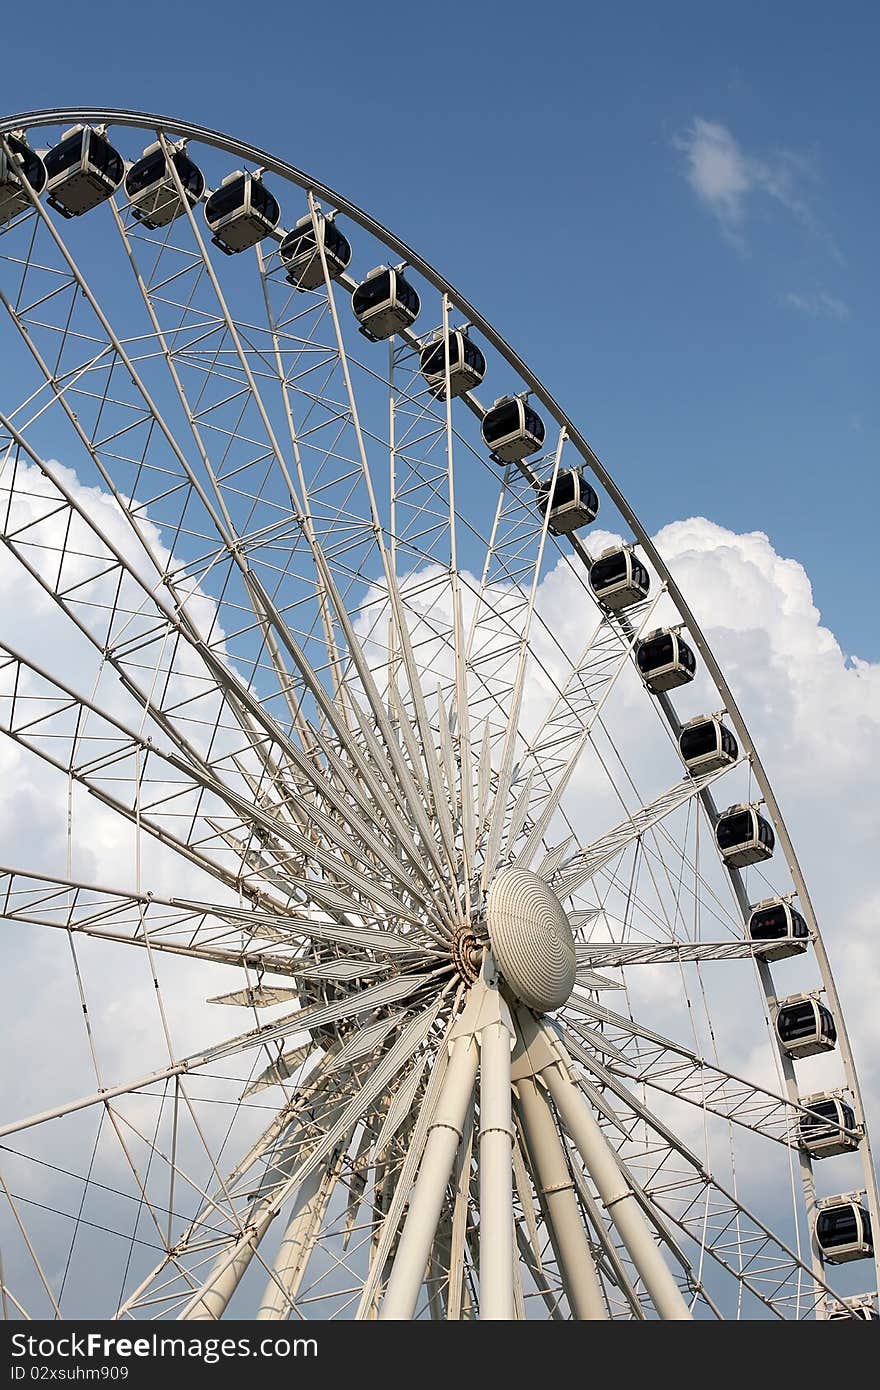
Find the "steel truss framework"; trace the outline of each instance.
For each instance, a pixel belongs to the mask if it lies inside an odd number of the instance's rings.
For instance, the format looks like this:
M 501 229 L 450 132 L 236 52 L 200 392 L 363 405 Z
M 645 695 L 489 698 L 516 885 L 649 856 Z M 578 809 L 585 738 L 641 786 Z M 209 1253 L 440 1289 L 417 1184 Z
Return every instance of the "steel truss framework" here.
M 194 125 L 136 112 L 78 109 L 26 113 L 0 121 L 0 148 L 14 131 L 41 145 L 74 121 L 99 125 L 129 161 L 157 140 L 180 213 L 163 228 L 140 222 L 121 188 L 91 213 L 65 222 L 25 182 L 22 209 L 0 229 L 4 369 L 0 419 L 0 537 L 15 583 L 27 583 L 52 639 L 8 625 L 0 635 L 0 724 L 15 762 L 64 813 L 63 854 L 0 869 L 0 903 L 11 952 L 53 980 L 67 959 L 88 1046 L 84 1057 L 43 1019 L 34 1075 L 3 1125 L 0 1293 L 6 1317 L 82 1314 L 140 1318 L 467 1318 L 825 1317 L 850 1291 L 813 1240 L 817 1199 L 812 1160 L 799 1141 L 809 1085 L 775 1036 L 773 1005 L 796 988 L 821 989 L 837 1025 L 838 1088 L 854 1109 L 853 1157 L 832 1159 L 878 1221 L 876 1181 L 846 1026 L 809 895 L 774 794 L 722 671 L 659 552 L 581 433 L 502 337 L 419 255 L 347 200 L 270 154 Z M 487 894 L 509 868 L 535 873 L 565 906 L 577 949 L 574 991 L 552 1016 L 527 1009 L 499 972 L 487 936 Z M 272 183 L 286 225 L 310 217 L 322 271 L 315 289 L 296 288 L 280 258 L 281 226 L 241 256 L 220 256 L 169 155 L 180 137 L 214 189 L 237 162 Z M 651 595 L 620 613 L 600 608 L 591 592 L 589 532 L 555 535 L 535 492 L 578 466 L 652 570 Z M 685 776 L 676 748 L 689 693 L 649 695 L 636 677 L 635 644 L 659 624 L 680 626 L 700 659 L 701 698 L 724 710 L 740 749 L 733 767 Z M 497 392 L 527 392 L 552 426 L 543 449 L 515 464 L 490 459 L 479 432 L 486 406 L 473 390 L 452 397 L 450 334 L 464 327 L 482 345 Z M 371 264 L 402 264 L 422 299 L 419 319 L 383 344 L 359 337 L 348 298 Z M 763 871 L 724 868 L 713 837 L 720 806 L 759 799 L 776 832 L 777 860 Z M 805 957 L 768 966 L 744 930 L 753 901 L 794 895 L 811 933 Z M 349 227 L 357 273 L 329 265 L 320 227 L 329 213 Z M 148 1032 L 140 1014 L 118 1017 L 136 979 L 149 989 L 157 1052 L 119 1040 Z M 446 389 L 428 389 L 418 355 L 430 340 L 445 345 Z M 102 885 L 78 866 L 109 863 Z M 224 1006 L 246 1025 L 223 1029 Z

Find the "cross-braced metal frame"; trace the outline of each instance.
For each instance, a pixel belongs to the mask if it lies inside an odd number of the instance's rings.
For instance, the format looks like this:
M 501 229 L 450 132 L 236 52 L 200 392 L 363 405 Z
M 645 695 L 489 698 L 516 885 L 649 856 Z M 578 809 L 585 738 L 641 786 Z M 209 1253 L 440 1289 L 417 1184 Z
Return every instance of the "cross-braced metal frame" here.
M 47 144 L 73 122 L 99 127 L 129 162 L 155 141 L 176 215 L 163 226 L 144 221 L 123 183 L 90 212 L 67 220 L 19 173 L 16 211 L 1 227 L 0 541 L 47 631 L 0 631 L 0 726 L 39 798 L 58 798 L 63 831 L 31 864 L 0 869 L 0 908 L 12 955 L 60 973 L 63 949 L 88 1044 L 82 1057 L 47 1016 L 22 1095 L 43 1097 L 2 1123 L 2 1299 L 7 1316 L 77 1313 L 125 1317 L 602 1319 L 846 1315 L 849 1286 L 817 1243 L 809 1078 L 774 1026 L 779 999 L 820 990 L 836 1024 L 838 1083 L 854 1119 L 840 1128 L 834 1191 L 855 1188 L 878 1229 L 876 1181 L 845 1021 L 802 873 L 762 763 L 700 626 L 635 513 L 574 424 L 492 326 L 414 251 L 348 201 L 275 157 L 201 127 L 141 113 L 78 109 L 26 113 L 0 121 L 0 170 L 15 167 L 10 136 Z M 553 1011 L 530 1007 L 496 961 L 488 905 L 493 886 L 516 870 L 561 903 L 574 938 L 574 987 Z M 305 218 L 316 253 L 308 287 L 290 276 L 279 225 L 241 254 L 220 255 L 201 206 L 236 163 L 266 177 L 288 227 Z M 588 529 L 563 533 L 541 501 L 572 468 L 593 481 L 609 528 L 637 547 L 651 574 L 651 592 L 620 610 L 596 602 Z M 463 329 L 480 345 L 497 395 L 525 393 L 553 427 L 533 453 L 505 463 L 485 447 L 483 396 L 454 384 L 453 347 Z M 420 314 L 382 343 L 358 333 L 350 296 L 372 264 L 400 266 L 419 291 Z M 650 694 L 638 676 L 638 644 L 659 625 L 686 633 L 701 666 L 693 689 Z M 760 867 L 732 868 L 720 859 L 715 831 L 721 807 L 760 802 L 775 831 L 777 856 Z M 795 900 L 809 932 L 803 954 L 771 964 L 747 931 L 754 902 Z M 723 707 L 738 755 L 704 773 L 682 766 L 677 739 L 688 716 Z M 188 197 L 174 153 L 181 138 L 207 180 L 202 199 Z M 334 264 L 323 231 L 329 214 L 350 230 L 352 266 Z M 444 381 L 426 381 L 422 350 L 443 345 Z M 150 1002 L 109 1026 L 137 980 Z M 133 1046 L 149 1009 L 159 1051 Z M 110 864 L 100 884 L 78 866 Z M 249 1023 L 224 1030 L 224 1007 Z

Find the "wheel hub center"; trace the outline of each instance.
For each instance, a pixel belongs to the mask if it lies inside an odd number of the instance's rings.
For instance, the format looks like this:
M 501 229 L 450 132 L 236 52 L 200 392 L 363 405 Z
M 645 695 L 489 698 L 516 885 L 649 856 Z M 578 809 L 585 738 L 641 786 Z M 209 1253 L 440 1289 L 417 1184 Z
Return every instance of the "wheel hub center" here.
M 575 982 L 576 956 L 572 931 L 566 912 L 553 891 L 539 875 L 531 871 L 509 868 L 498 874 L 489 888 L 486 922 L 495 960 L 508 986 L 523 1003 L 540 1013 L 559 1008 L 568 1000 Z
M 483 949 L 472 927 L 461 927 L 454 936 L 451 947 L 452 955 L 460 976 L 469 984 L 473 984 L 479 977 L 483 955 Z

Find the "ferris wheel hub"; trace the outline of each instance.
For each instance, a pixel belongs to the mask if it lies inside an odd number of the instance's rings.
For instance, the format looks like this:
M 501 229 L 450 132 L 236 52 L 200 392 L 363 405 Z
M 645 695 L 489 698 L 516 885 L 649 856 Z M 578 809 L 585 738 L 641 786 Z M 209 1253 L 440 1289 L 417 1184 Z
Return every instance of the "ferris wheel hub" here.
M 537 873 L 510 867 L 499 873 L 490 885 L 487 908 L 487 924 L 494 957 L 506 982 L 518 999 L 537 1012 L 544 1013 L 562 1006 L 569 998 L 575 981 L 576 955 L 571 927 L 566 913 L 555 893 Z
M 472 928 L 468 926 L 458 929 L 452 941 L 451 952 L 460 976 L 467 984 L 473 984 L 479 977 L 483 959 L 483 946 Z

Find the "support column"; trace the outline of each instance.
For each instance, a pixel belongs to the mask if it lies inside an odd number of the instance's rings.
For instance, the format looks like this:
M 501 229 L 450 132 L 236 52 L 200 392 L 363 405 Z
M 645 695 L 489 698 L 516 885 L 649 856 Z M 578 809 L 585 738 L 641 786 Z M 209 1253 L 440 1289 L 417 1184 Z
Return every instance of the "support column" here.
M 297 1195 L 292 1212 L 273 1265 L 273 1276 L 268 1281 L 259 1307 L 255 1316 L 256 1320 L 284 1320 L 288 1317 L 303 1277 L 314 1242 L 314 1237 L 323 1219 L 339 1175 L 339 1159 L 334 1155 L 329 1166 L 317 1169 L 302 1185 Z
M 433 1119 L 429 1128 L 421 1164 L 380 1312 L 380 1320 L 405 1320 L 413 1317 L 428 1261 L 455 1155 L 461 1141 L 468 1109 L 472 1102 L 478 1062 L 478 1046 L 473 1032 L 461 1032 L 455 1041 Z
M 481 1060 L 480 1105 L 480 1320 L 515 1320 L 514 1287 L 513 1201 L 511 1083 L 511 1030 L 500 1017 L 483 1028 L 480 1034 Z
M 578 1320 L 607 1320 L 607 1311 L 563 1147 L 548 1105 L 535 1081 L 530 1077 L 522 1077 L 517 1083 L 519 1115 L 540 1199 L 572 1314 Z
M 600 1195 L 602 1201 L 632 1259 L 661 1318 L 676 1320 L 690 1320 L 692 1315 L 651 1233 L 639 1203 L 627 1182 L 615 1155 L 584 1098 L 566 1073 L 560 1061 L 543 1069 L 541 1074 L 569 1133 L 579 1151 Z
M 196 1292 L 179 1315 L 179 1320 L 218 1320 L 223 1317 L 227 1306 L 245 1273 L 275 1214 L 265 1202 L 261 1210 L 252 1218 L 247 1236 L 239 1240 L 235 1247 L 220 1258 L 202 1289 Z

